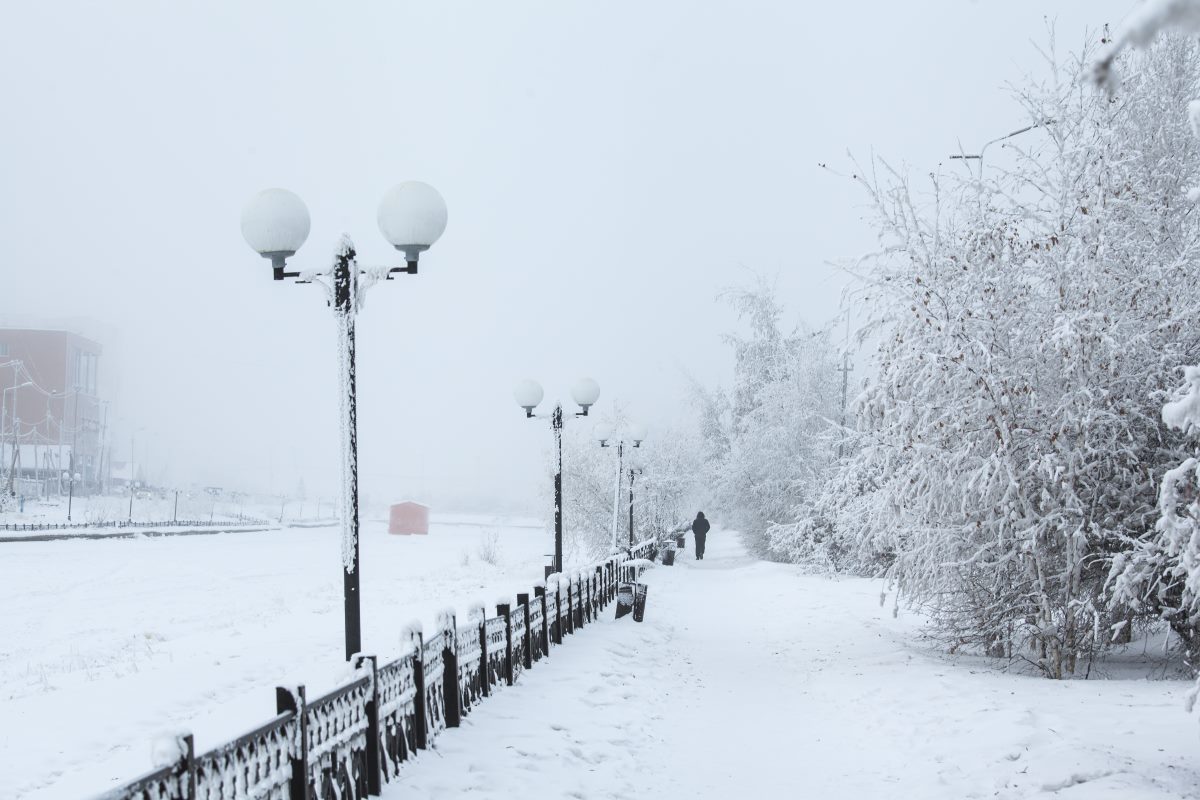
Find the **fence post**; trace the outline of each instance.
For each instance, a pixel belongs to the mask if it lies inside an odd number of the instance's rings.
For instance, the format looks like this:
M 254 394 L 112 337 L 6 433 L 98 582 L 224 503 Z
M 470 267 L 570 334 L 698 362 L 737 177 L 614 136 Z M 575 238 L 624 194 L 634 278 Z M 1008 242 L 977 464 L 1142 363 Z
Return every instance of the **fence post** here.
M 529 602 L 530 604 L 530 599 L 528 593 L 519 593 L 517 597 L 518 604 L 521 608 L 520 612 L 523 616 L 524 621 L 523 652 L 523 656 L 522 661 L 524 669 L 528 670 L 532 668 L 533 660 L 532 650 L 533 644 L 533 634 L 530 628 L 531 618 Z
M 427 700 L 423 653 L 423 631 L 419 628 L 412 628 L 409 633 L 414 650 L 413 655 L 413 669 L 415 696 L 415 704 L 414 711 L 416 732 L 415 737 L 416 749 L 428 749 L 428 727 Z
M 506 627 L 505 664 L 505 680 L 508 687 L 514 684 L 513 650 L 512 645 L 512 630 L 511 607 L 509 603 L 497 604 L 497 615 L 504 619 Z
M 459 677 L 457 650 L 457 626 L 455 613 L 447 612 L 442 615 L 442 628 L 445 647 L 443 652 L 445 721 L 448 728 L 459 727 L 461 720 L 461 706 L 462 696 Z
M 574 580 L 567 576 L 566 605 L 567 610 L 566 617 L 566 633 L 573 636 L 575 627 L 575 591 L 573 591 Z
M 185 779 L 185 794 L 186 800 L 197 800 L 197 773 L 195 759 L 194 739 L 192 734 L 188 733 L 180 737 L 184 745 L 183 764 Z
M 541 639 L 541 657 L 548 656 L 550 647 L 547 608 L 547 598 L 544 584 L 534 587 L 535 602 L 541 602 L 542 610 L 542 619 L 541 628 L 539 632 Z
M 281 686 L 276 688 L 277 713 L 281 714 L 290 710 L 299 722 L 298 746 L 295 752 L 291 754 L 291 778 L 288 785 L 288 800 L 308 800 L 308 789 L 309 779 L 307 721 L 305 688 L 299 685 L 294 692 Z
M 485 607 L 479 607 L 479 627 L 478 632 L 480 644 L 480 669 L 482 697 L 490 697 L 491 691 L 490 670 L 488 664 L 488 647 L 486 623 L 487 616 Z
M 585 596 L 586 590 L 578 570 L 574 576 L 575 595 L 574 599 L 575 603 L 573 608 L 575 625 L 576 629 L 582 628 L 586 622 L 584 618 L 585 608 Z
M 547 653 L 549 653 L 551 648 L 549 645 L 557 645 L 561 644 L 561 632 L 559 624 L 559 586 L 557 582 L 554 585 L 554 593 L 545 595 L 548 641 Z
M 591 620 L 594 621 L 598 618 L 598 601 L 597 592 L 598 586 L 595 579 L 595 572 L 593 571 L 586 574 L 586 579 L 588 587 L 588 607 Z
M 578 629 L 583 627 L 586 622 L 585 618 L 586 600 L 586 588 L 579 572 L 576 572 L 574 576 L 575 596 L 574 598 L 575 602 L 573 609 L 574 613 L 574 627 Z
M 360 655 L 355 662 L 356 669 L 360 669 L 369 661 L 371 677 L 371 695 L 366 707 L 368 727 L 366 749 L 367 790 L 369 795 L 380 795 L 382 790 L 381 757 L 380 748 L 381 736 L 379 720 L 379 701 L 377 659 L 374 655 Z

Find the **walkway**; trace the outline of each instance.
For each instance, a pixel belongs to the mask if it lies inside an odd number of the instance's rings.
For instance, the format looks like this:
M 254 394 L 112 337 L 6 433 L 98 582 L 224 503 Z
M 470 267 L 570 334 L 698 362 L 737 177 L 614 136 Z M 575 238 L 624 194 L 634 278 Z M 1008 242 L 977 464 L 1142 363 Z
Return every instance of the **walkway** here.
M 1102 799 L 1190 797 L 1200 783 L 1197 721 L 1181 709 L 1185 683 L 1129 680 L 1053 682 L 996 672 L 988 662 L 946 659 L 920 642 L 913 619 L 892 617 L 890 603 L 881 608 L 878 583 L 806 576 L 793 567 L 755 561 L 747 556 L 732 533 L 714 532 L 704 562 L 685 555 L 677 566 L 652 570 L 645 623 L 610 621 L 580 631 L 579 639 L 473 712 L 462 728 L 439 737 L 435 750 L 406 765 L 401 779 L 384 797 L 571 798 L 897 798 L 932 799 L 1055 797 Z

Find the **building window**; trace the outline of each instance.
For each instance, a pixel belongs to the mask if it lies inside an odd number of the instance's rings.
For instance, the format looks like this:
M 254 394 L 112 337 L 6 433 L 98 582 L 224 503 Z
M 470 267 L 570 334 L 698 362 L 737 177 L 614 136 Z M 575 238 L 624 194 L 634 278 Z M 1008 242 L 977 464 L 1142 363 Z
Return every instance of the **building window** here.
M 0 343 L 0 357 L 7 357 L 10 353 L 9 349 L 9 345 L 5 343 Z

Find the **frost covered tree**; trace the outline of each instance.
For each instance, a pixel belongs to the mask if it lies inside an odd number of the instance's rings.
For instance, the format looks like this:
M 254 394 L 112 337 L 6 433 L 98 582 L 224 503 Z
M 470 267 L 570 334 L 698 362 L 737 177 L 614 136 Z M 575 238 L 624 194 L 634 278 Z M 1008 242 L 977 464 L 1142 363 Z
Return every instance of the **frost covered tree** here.
M 833 460 L 836 448 L 835 423 L 840 405 L 840 382 L 836 353 L 826 333 L 801 327 L 788 331 L 782 324 L 783 308 L 773 287 L 761 278 L 751 287 L 727 291 L 723 296 L 749 325 L 748 334 L 730 334 L 725 338 L 734 355 L 734 383 L 727 402 L 704 396 L 701 419 L 705 434 L 715 439 L 708 472 L 717 503 L 728 523 L 740 530 L 747 545 L 758 554 L 787 557 L 793 545 L 790 525 L 804 515 Z
M 1200 671 L 1200 458 L 1193 454 L 1163 475 L 1157 509 L 1159 516 L 1154 530 L 1136 541 L 1132 550 L 1116 557 L 1112 568 L 1113 596 L 1168 622 L 1184 644 L 1187 663 L 1193 670 Z M 1200 367 L 1185 368 L 1185 383 L 1162 408 L 1162 420 L 1170 429 L 1181 431 L 1194 441 L 1200 434 Z
M 1154 530 L 1135 540 L 1131 551 L 1116 557 L 1111 570 L 1112 597 L 1169 623 L 1184 645 L 1186 663 L 1195 671 L 1200 672 L 1200 509 L 1196 468 L 1200 463 L 1193 454 L 1163 475 L 1158 500 L 1158 519 Z M 1142 47 L 1157 35 L 1157 29 L 1170 26 L 1193 27 L 1200 25 L 1200 3 L 1149 3 L 1132 22 L 1133 34 L 1125 37 Z M 1200 367 L 1184 367 L 1185 382 L 1162 408 L 1162 422 L 1193 440 L 1200 431 Z M 1200 140 L 1200 101 L 1190 100 L 1187 108 L 1193 137 Z M 1200 191 L 1194 186 L 1188 190 L 1189 201 L 1200 200 Z M 1171 45 L 1160 45 L 1159 50 L 1168 50 Z
M 564 546 L 567 561 L 593 559 L 607 554 L 615 540 L 622 548 L 628 540 L 628 516 L 629 468 L 641 469 L 635 478 L 634 504 L 635 538 L 642 539 L 662 535 L 694 516 L 694 498 L 705 477 L 700 467 L 703 455 L 696 427 L 686 422 L 651 431 L 651 436 L 639 449 L 626 446 L 619 476 L 616 448 L 601 448 L 594 432 L 593 422 L 590 418 L 564 428 L 563 451 Z M 597 415 L 596 422 L 604 422 L 619 431 L 628 421 L 626 413 L 619 408 L 605 416 Z
M 1050 677 L 1063 677 L 1108 643 L 1134 609 L 1104 596 L 1105 580 L 1114 559 L 1153 526 L 1157 478 L 1178 454 L 1157 423 L 1165 386 L 1163 380 L 1200 342 L 1184 323 L 1197 310 L 1191 276 L 1198 252 L 1197 224 L 1182 196 L 1196 180 L 1196 150 L 1180 108 L 1195 91 L 1200 64 L 1195 43 L 1171 39 L 1129 61 L 1130 77 L 1114 96 L 1099 95 L 1078 79 L 1093 61 L 1090 53 L 1062 62 L 1049 52 L 1050 77 L 1017 92 L 1017 101 L 1037 133 L 1010 144 L 1011 165 L 967 176 L 935 175 L 929 200 L 919 200 L 899 173 L 859 178 L 872 199 L 883 248 L 869 261 L 861 295 L 872 317 L 860 336 L 877 340 L 877 373 L 858 401 L 859 448 L 830 486 L 819 508 L 842 542 L 853 543 L 859 565 L 882 565 L 910 601 L 926 609 L 951 647 L 974 646 L 992 654 L 1029 660 Z

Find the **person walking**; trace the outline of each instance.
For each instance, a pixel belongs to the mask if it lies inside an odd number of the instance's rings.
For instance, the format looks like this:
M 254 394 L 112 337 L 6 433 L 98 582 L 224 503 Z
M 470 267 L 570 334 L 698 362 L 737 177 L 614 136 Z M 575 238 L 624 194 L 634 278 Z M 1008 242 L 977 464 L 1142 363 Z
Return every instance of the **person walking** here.
M 697 560 L 703 560 L 705 549 L 706 535 L 710 529 L 710 525 L 703 512 L 698 512 L 696 519 L 692 522 L 691 527 L 695 541 L 695 551 Z

